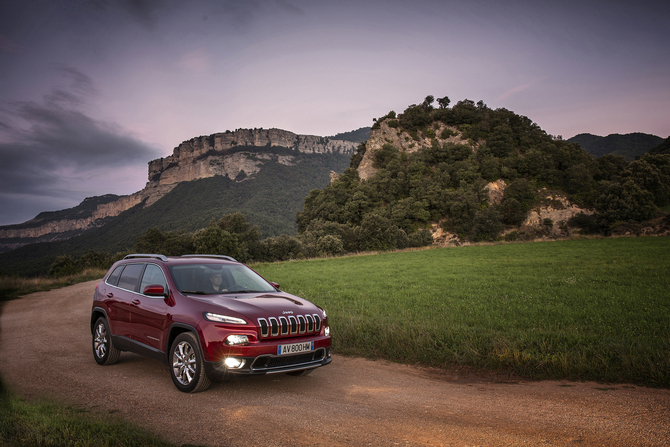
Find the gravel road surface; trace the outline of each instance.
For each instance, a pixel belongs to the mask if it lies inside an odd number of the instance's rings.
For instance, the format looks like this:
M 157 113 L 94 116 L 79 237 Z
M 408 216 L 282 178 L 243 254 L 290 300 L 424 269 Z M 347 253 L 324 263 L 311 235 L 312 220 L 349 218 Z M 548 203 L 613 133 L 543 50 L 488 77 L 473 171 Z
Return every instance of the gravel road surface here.
M 173 386 L 167 366 L 157 361 L 124 352 L 116 365 L 101 367 L 93 360 L 89 319 L 95 281 L 56 290 L 32 294 L 20 299 L 0 304 L 0 373 L 10 388 L 27 399 L 47 398 L 112 418 L 124 418 L 146 428 L 173 444 L 195 444 L 211 446 L 486 446 L 670 446 L 670 390 L 648 389 L 634 386 L 560 381 L 536 381 L 462 371 L 427 369 L 335 355 L 332 364 L 301 378 L 277 374 L 213 384 L 205 393 L 183 394 Z

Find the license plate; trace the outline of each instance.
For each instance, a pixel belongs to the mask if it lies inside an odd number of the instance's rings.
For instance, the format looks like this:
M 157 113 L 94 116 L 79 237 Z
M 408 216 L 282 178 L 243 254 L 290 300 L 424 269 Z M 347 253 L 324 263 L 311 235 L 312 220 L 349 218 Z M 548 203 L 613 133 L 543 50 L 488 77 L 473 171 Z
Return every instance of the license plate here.
M 314 342 L 303 342 L 301 343 L 297 343 L 282 345 L 278 345 L 277 355 L 282 355 L 297 354 L 305 352 L 309 352 L 314 350 Z

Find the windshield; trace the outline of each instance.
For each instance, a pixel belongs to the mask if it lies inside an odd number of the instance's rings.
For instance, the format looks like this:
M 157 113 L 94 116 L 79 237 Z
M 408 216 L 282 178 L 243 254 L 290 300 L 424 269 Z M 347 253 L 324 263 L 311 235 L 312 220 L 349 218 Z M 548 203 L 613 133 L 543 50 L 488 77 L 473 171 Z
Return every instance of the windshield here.
M 178 289 L 182 293 L 209 295 L 214 294 L 275 292 L 274 287 L 249 268 L 243 265 L 234 265 L 210 263 L 175 265 L 169 266 L 170 273 Z

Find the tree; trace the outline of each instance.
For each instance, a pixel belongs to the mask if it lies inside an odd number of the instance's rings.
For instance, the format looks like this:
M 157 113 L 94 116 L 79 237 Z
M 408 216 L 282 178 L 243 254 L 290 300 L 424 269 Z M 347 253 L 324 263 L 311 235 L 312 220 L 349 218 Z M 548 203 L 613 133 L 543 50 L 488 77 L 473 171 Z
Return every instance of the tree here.
M 450 100 L 448 96 L 444 96 L 446 97 L 439 98 L 437 99 L 440 109 L 444 109 L 448 108 L 449 104 L 450 104 Z
M 432 110 L 432 103 L 435 101 L 434 96 L 430 95 L 428 95 L 425 99 L 422 104 L 422 107 L 427 110 Z
M 479 211 L 475 215 L 473 229 L 474 239 L 480 241 L 495 241 L 499 234 L 504 228 L 502 221 L 502 217 L 499 211 L 494 207 L 488 207 Z
M 491 133 L 487 141 L 487 146 L 491 151 L 494 156 L 501 158 L 506 157 L 514 148 L 514 137 L 512 129 L 506 124 L 502 124 L 495 127 Z
M 598 198 L 596 202 L 596 219 L 599 225 L 607 231 L 617 222 L 638 221 L 638 222 L 652 218 L 656 211 L 653 195 L 649 192 L 640 188 L 633 180 L 628 180 L 623 184 L 608 182 L 604 182 Z

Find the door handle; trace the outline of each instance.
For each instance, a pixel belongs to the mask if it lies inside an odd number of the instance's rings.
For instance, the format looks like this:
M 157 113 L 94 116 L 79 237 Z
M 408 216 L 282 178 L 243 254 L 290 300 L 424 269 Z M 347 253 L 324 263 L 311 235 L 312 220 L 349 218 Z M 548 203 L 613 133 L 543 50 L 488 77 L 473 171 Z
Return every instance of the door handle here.
M 112 292 L 111 292 L 107 294 L 107 297 L 112 298 L 114 297 L 112 296 L 114 296 Z
M 133 299 L 132 302 L 133 304 L 137 305 L 141 304 L 141 301 L 138 299 Z

